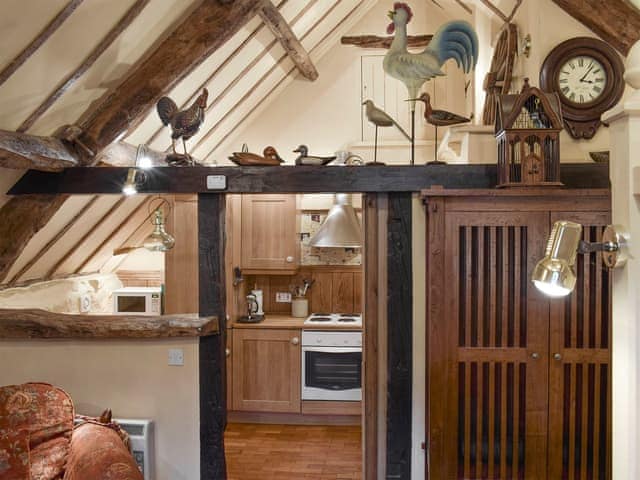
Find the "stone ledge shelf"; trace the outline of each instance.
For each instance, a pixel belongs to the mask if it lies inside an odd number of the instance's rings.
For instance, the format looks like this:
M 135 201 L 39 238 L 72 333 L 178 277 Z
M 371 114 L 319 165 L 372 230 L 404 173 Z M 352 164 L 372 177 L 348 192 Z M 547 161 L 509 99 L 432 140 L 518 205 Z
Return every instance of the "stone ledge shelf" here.
M 109 315 L 84 315 L 55 313 L 37 309 L 0 309 L 0 339 L 37 339 L 41 338 L 52 339 L 119 339 L 133 338 L 142 339 L 185 337 L 200 337 L 214 335 L 219 333 L 218 317 L 199 317 L 195 314 L 155 316 Z

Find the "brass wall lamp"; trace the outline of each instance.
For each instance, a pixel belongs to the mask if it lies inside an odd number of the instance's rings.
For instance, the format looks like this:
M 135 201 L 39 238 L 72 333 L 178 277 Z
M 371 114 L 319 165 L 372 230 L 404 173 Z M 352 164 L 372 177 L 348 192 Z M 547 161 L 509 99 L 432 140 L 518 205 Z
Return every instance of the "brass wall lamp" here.
M 624 265 L 628 257 L 628 235 L 623 232 L 620 227 L 608 226 L 604 230 L 601 242 L 587 242 L 582 239 L 582 225 L 568 221 L 556 221 L 554 225 L 547 244 L 544 258 L 537 263 L 532 274 L 532 281 L 539 290 L 550 297 L 560 297 L 568 295 L 573 291 L 576 283 L 576 275 L 573 269 L 577 255 L 595 252 L 601 252 L 604 265 L 608 268 L 613 268 Z

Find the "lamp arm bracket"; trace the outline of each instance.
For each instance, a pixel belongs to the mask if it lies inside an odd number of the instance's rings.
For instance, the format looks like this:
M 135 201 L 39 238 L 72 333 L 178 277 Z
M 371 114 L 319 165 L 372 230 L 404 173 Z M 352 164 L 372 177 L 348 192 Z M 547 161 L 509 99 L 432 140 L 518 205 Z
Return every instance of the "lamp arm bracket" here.
M 578 247 L 578 253 L 582 254 L 586 254 L 596 252 L 614 252 L 618 251 L 620 247 L 618 243 L 614 242 L 588 242 L 581 240 Z

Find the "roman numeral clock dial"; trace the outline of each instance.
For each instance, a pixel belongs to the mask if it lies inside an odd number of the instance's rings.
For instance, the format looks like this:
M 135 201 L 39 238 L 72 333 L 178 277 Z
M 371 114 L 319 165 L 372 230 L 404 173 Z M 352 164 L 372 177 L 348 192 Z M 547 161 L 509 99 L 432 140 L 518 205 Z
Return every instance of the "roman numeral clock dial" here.
M 598 39 L 590 37 L 577 37 L 561 43 L 551 50 L 542 65 L 540 73 L 540 85 L 542 90 L 548 93 L 556 93 L 561 106 L 564 126 L 569 135 L 576 139 L 591 139 L 601 125 L 600 116 L 619 102 L 624 90 L 624 68 L 620 55 L 608 44 Z
M 563 97 L 571 102 L 576 103 L 583 104 L 592 102 L 598 99 L 603 93 L 607 83 L 606 72 L 603 65 L 595 59 L 587 56 L 579 56 L 570 59 L 561 66 L 558 76 L 558 88 L 559 92 Z

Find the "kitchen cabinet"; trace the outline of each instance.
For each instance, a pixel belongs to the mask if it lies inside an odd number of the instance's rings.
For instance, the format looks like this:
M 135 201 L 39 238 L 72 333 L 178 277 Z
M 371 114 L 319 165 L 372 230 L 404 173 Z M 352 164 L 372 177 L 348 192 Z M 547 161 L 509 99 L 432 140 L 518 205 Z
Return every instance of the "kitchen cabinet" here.
M 610 200 L 606 190 L 576 191 L 554 189 L 522 191 L 506 190 L 482 194 L 432 192 L 426 196 L 428 213 L 427 275 L 428 329 L 428 383 L 429 453 L 431 478 L 524 478 L 534 480 L 553 480 L 561 478 L 610 478 L 611 450 L 611 274 L 603 265 L 600 252 L 577 256 L 575 268 L 577 279 L 575 291 L 567 297 L 550 299 L 536 290 L 529 278 L 536 263 L 542 257 L 553 222 L 560 219 L 578 222 L 584 226 L 583 240 L 599 242 L 604 228 L 610 221 Z
M 282 271 L 295 271 L 299 263 L 299 239 L 297 233 L 298 218 L 296 208 L 296 195 L 264 194 L 262 195 L 243 195 L 241 213 L 241 269 L 246 272 L 267 270 Z
M 233 332 L 233 346 L 232 350 L 233 376 L 232 382 L 233 396 L 233 410 L 240 411 L 292 413 L 301 413 L 301 349 L 300 345 L 301 331 L 297 329 L 284 329 L 236 328 Z

